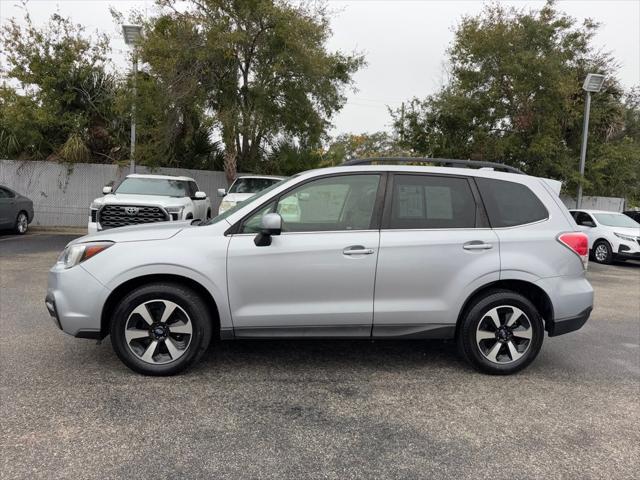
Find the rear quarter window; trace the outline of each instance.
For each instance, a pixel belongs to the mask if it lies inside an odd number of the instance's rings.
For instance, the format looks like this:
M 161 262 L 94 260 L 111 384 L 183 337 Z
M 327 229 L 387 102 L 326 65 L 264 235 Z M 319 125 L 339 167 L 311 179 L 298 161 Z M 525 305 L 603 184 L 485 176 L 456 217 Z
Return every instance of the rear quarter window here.
M 526 186 L 522 184 L 508 181 L 484 178 L 476 178 L 476 182 L 480 191 L 492 228 L 509 227 L 531 223 L 547 219 L 549 215 L 547 210 L 537 196 Z

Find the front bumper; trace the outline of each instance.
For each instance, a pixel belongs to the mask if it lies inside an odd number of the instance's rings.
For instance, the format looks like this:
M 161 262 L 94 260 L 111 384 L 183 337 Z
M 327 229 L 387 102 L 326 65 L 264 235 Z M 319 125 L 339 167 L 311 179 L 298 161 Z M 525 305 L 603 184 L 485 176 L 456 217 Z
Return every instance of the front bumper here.
M 48 288 L 45 300 L 45 304 L 56 325 L 67 334 L 81 338 L 101 338 L 101 316 L 102 308 L 108 297 L 110 291 L 90 274 L 80 265 L 67 269 L 57 263 L 49 272 L 48 283 Z

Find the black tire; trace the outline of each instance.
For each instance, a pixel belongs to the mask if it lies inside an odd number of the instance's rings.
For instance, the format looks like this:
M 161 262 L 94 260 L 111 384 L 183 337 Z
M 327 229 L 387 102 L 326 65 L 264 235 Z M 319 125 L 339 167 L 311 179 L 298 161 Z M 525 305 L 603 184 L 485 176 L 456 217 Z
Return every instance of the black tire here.
M 613 253 L 611 245 L 605 240 L 599 240 L 593 245 L 593 250 L 592 257 L 595 262 L 603 264 L 609 265 L 613 263 Z
M 16 217 L 16 220 L 14 224 L 14 229 L 13 227 L 14 232 L 20 235 L 27 234 L 29 221 L 27 213 L 24 211 L 20 211 Z
M 503 375 L 515 373 L 523 369 L 533 361 L 540 351 L 544 337 L 544 329 L 543 322 L 537 309 L 526 297 L 509 290 L 493 290 L 475 300 L 466 310 L 458 328 L 457 337 L 458 349 L 462 356 L 476 369 L 482 372 L 490 374 Z M 479 341 L 477 335 L 491 333 L 484 330 L 485 322 L 493 326 L 491 318 L 486 315 L 493 311 L 497 312 L 499 317 L 506 332 L 504 338 L 496 327 L 495 339 L 489 338 Z M 527 317 L 517 321 L 515 328 L 510 331 L 507 327 L 509 308 L 519 309 Z M 486 352 L 499 343 L 503 344 L 496 348 L 499 356 L 495 362 L 490 360 Z M 528 341 L 518 336 L 524 334 L 515 332 L 525 332 L 532 337 Z M 511 345 L 522 351 L 510 354 Z M 514 361 L 513 356 L 522 355 Z M 517 310 L 510 310 L 512 315 Z M 499 361 L 504 358 L 504 362 Z
M 145 375 L 162 376 L 174 375 L 186 369 L 198 361 L 208 348 L 212 335 L 212 322 L 210 312 L 203 300 L 192 290 L 181 285 L 172 283 L 154 283 L 137 288 L 122 299 L 112 315 L 110 327 L 111 342 L 117 356 L 132 370 Z M 172 318 L 163 323 L 159 320 L 168 304 L 162 306 L 162 302 L 171 302 L 176 304 L 174 317 L 186 317 L 186 322 L 179 318 L 172 325 L 191 323 L 191 335 L 170 334 L 171 328 L 165 329 L 165 340 L 154 338 L 155 330 L 147 324 L 141 316 L 132 312 L 142 305 L 154 321 L 153 325 L 171 325 Z M 155 339 L 157 346 L 157 357 L 162 357 L 166 363 L 156 363 L 152 357 L 150 362 L 144 361 L 134 350 L 143 350 L 149 347 Z M 137 339 L 127 342 L 125 335 L 125 329 L 129 328 L 129 331 L 143 331 L 146 326 L 149 331 L 148 338 Z M 170 338 L 178 340 L 171 345 L 180 344 L 186 346 L 179 351 L 181 355 L 174 360 L 166 345 Z M 140 329 L 131 330 L 132 322 L 140 325 Z M 148 304 L 150 310 L 146 310 Z
M 206 216 L 206 220 L 208 220 L 212 218 L 211 215 L 211 209 L 208 209 L 207 212 Z

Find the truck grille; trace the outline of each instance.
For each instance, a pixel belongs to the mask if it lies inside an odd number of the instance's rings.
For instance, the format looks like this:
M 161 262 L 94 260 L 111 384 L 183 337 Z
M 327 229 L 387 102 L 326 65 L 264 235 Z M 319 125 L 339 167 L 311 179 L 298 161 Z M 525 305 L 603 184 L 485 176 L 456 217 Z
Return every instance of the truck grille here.
M 162 208 L 156 207 L 128 205 L 105 205 L 98 213 L 98 220 L 103 230 L 106 229 L 131 225 L 135 225 L 159 222 L 168 221 L 169 218 Z

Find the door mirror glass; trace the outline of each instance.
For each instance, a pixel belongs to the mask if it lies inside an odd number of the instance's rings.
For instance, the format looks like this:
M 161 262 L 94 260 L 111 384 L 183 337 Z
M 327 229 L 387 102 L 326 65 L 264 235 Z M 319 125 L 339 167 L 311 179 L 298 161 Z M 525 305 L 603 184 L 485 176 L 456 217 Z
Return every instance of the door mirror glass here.
M 282 217 L 277 213 L 267 213 L 262 217 L 261 224 L 261 232 L 255 237 L 254 242 L 257 246 L 267 246 L 271 244 L 271 237 L 274 235 L 280 235 L 282 227 Z
M 110 186 L 104 186 L 102 190 L 103 194 L 106 195 L 112 193 L 112 187 Z
M 226 189 L 222 188 L 218 188 L 220 189 L 217 189 L 217 196 L 219 197 L 223 197 L 227 195 Z
M 195 199 L 199 200 L 206 199 L 207 197 L 206 193 L 201 191 L 196 191 L 194 197 Z

